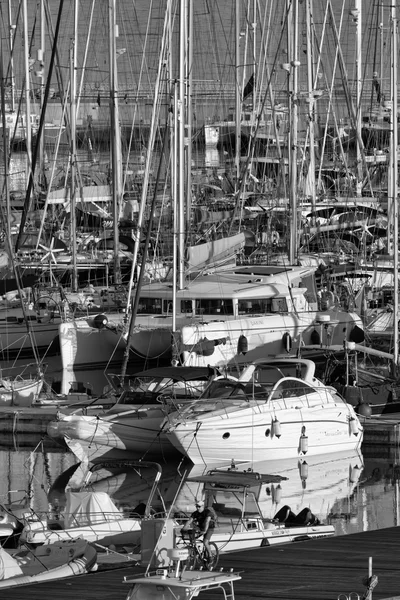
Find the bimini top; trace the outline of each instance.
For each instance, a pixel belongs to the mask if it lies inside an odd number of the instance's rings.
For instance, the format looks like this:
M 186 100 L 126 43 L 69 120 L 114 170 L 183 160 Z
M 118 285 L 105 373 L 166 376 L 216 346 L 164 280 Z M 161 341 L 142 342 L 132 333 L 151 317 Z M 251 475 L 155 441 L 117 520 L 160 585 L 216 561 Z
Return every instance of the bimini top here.
M 131 379 L 143 377 L 156 378 L 162 379 L 167 378 L 173 381 L 185 381 L 204 380 L 208 380 L 211 376 L 220 374 L 218 370 L 213 368 L 205 367 L 179 366 L 167 366 L 163 367 L 156 367 L 130 375 Z
M 191 482 L 197 482 L 209 484 L 213 487 L 218 488 L 252 487 L 268 483 L 279 483 L 289 478 L 280 475 L 262 474 L 252 471 L 247 471 L 215 469 L 207 472 L 206 474 L 187 478 L 186 481 Z

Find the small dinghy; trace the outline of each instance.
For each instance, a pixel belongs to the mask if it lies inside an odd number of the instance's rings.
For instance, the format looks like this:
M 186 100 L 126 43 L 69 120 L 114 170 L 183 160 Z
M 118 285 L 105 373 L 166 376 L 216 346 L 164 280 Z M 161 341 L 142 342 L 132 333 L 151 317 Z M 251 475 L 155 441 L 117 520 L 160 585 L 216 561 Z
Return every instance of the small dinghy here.
M 39 547 L 35 549 L 21 549 L 16 552 L 9 552 L 0 546 L 0 589 L 16 586 L 41 582 L 83 574 L 97 569 L 97 551 L 93 546 L 83 539 L 70 540 Z

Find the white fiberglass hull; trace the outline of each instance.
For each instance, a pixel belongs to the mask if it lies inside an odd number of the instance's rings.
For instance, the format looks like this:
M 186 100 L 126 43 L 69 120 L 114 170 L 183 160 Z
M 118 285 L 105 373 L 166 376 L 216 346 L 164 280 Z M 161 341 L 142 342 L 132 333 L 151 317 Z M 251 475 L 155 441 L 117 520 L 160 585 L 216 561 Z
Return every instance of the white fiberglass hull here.
M 233 520 L 231 526 L 224 531 L 224 527 L 216 527 L 212 536 L 212 540 L 217 546 L 220 553 L 228 553 L 293 542 L 319 538 L 333 536 L 335 532 L 334 527 L 330 525 L 325 525 L 286 527 L 284 525 L 276 526 L 270 523 L 270 528 L 255 528 L 255 523 L 248 522 L 249 529 L 246 530 L 238 524 L 236 528 Z
M 362 324 L 357 315 L 340 311 L 333 311 L 328 313 L 331 319 L 331 326 L 328 321 L 324 324 L 318 324 L 319 313 L 310 311 L 297 314 L 278 314 L 263 316 L 244 317 L 232 320 L 220 320 L 187 325 L 181 328 L 181 343 L 183 363 L 187 366 L 220 366 L 230 364 L 236 364 L 241 361 L 248 363 L 267 356 L 275 356 L 295 352 L 304 346 L 315 344 L 313 340 L 316 331 L 323 349 L 335 344 L 342 345 L 344 340 L 349 340 L 349 336 L 355 325 L 362 328 Z M 245 349 L 240 348 L 244 340 Z
M 246 338 L 247 347 L 246 354 L 246 362 L 268 355 L 273 356 L 313 344 L 314 330 L 318 332 L 323 347 L 335 344 L 341 345 L 349 336 L 355 325 L 362 328 L 362 322 L 356 314 L 333 309 L 322 314 L 330 317 L 331 326 L 328 322 L 318 322 L 320 313 L 313 311 L 246 316 L 238 318 L 226 316 L 222 319 L 215 319 L 215 315 L 209 316 L 205 315 L 196 319 L 188 316 L 177 316 L 177 329 L 180 334 L 180 350 L 183 364 L 190 366 L 209 366 L 225 365 L 232 361 L 237 362 L 241 355 L 239 339 Z M 152 359 L 166 355 L 171 352 L 172 316 L 154 315 L 137 315 L 135 323 L 135 328 L 130 340 L 130 347 L 135 354 Z M 285 333 L 291 336 L 288 349 Z
M 210 464 L 226 460 L 245 461 L 256 461 L 282 459 L 349 451 L 361 447 L 363 436 L 363 430 L 352 408 L 344 403 L 319 404 L 314 407 L 299 399 L 296 406 L 283 410 L 278 401 L 259 404 L 246 408 L 244 404 L 236 410 L 228 413 L 222 410 L 216 416 L 210 413 L 192 420 L 179 421 L 179 414 L 175 413 L 171 417 L 172 426 L 169 427 L 169 435 L 172 444 L 195 464 Z M 274 435 L 273 421 L 278 418 L 280 426 L 280 436 Z
M 165 414 L 160 407 L 147 410 L 132 410 L 106 417 L 75 415 L 65 416 L 61 420 L 49 422 L 48 433 L 52 438 L 69 438 L 120 450 L 128 450 L 141 455 L 176 454 L 176 450 L 170 442 L 170 438 L 161 429 Z
M 37 401 L 44 384 L 44 380 L 42 376 L 35 379 L 26 379 L 16 380 L 0 379 L 0 406 L 19 406 L 30 407 Z

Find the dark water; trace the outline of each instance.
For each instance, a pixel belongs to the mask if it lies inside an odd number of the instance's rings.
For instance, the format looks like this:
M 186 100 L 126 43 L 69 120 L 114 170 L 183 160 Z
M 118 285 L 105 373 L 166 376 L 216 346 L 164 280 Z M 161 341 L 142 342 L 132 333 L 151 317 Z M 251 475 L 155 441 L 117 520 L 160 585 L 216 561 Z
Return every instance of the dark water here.
M 285 475 L 288 479 L 278 486 L 274 485 L 265 486 L 260 495 L 260 506 L 265 517 L 270 518 L 284 505 L 289 505 L 295 513 L 308 506 L 320 520 L 334 524 L 337 535 L 385 528 L 399 524 L 400 499 L 399 492 L 400 462 L 398 454 L 385 449 L 364 448 L 365 457 L 356 453 L 343 455 L 310 457 L 301 463 L 294 461 L 264 462 L 251 465 L 255 471 Z M 73 473 L 71 468 L 77 462 L 72 454 L 58 447 L 48 439 L 40 440 L 29 439 L 19 436 L 0 448 L 0 501 L 20 504 L 39 512 L 53 511 L 63 506 L 65 484 L 77 489 L 82 482 L 83 473 L 80 469 Z M 135 506 L 146 498 L 154 478 L 154 472 L 143 470 L 140 478 L 132 469 L 121 469 L 114 472 L 108 469 L 100 470 L 92 480 L 92 490 L 107 491 L 119 507 Z M 193 509 L 194 499 L 201 491 L 201 483 L 182 483 L 182 477 L 195 476 L 207 470 L 207 465 L 194 467 L 178 457 L 165 464 L 160 456 L 163 472 L 160 487 L 164 500 L 173 503 L 181 510 L 189 512 Z

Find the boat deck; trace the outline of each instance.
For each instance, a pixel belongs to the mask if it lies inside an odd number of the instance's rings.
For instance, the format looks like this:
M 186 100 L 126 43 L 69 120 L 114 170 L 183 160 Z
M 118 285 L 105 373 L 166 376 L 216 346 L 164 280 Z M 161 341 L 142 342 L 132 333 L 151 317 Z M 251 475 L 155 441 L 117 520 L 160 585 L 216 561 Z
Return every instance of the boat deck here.
M 400 600 L 399 535 L 399 529 L 395 527 L 381 530 L 315 540 L 230 554 L 222 556 L 218 566 L 239 573 L 243 578 L 235 583 L 235 600 L 247 600 L 263 598 L 286 600 L 331 600 L 340 597 L 362 598 L 366 588 L 364 580 L 371 573 L 379 578 L 372 595 L 374 600 Z M 74 578 L 7 589 L 4 596 L 8 600 L 37 600 L 41 598 L 57 598 L 61 600 L 75 600 L 79 598 L 86 600 L 124 600 L 130 585 L 123 582 L 124 577 L 130 577 L 143 571 L 135 561 L 121 562 L 115 554 L 107 555 L 100 555 L 99 571 Z M 206 600 L 222 600 L 223 594 L 219 591 L 201 594 Z

